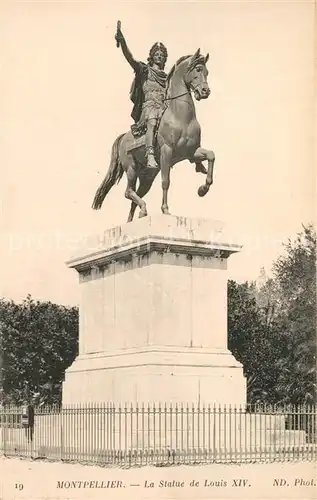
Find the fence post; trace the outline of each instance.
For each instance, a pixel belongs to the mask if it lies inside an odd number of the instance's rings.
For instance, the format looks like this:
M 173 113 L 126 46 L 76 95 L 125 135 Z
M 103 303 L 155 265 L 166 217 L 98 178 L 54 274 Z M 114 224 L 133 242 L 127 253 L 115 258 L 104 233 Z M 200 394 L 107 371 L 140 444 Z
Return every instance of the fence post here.
M 63 414 L 63 406 L 61 406 L 60 413 L 59 424 L 60 422 L 60 458 L 62 462 L 63 460 L 63 455 L 64 457 L 63 450 Z
M 3 451 L 4 457 L 6 454 L 6 432 L 7 420 L 7 416 L 4 409 L 2 424 L 2 435 L 3 447 Z

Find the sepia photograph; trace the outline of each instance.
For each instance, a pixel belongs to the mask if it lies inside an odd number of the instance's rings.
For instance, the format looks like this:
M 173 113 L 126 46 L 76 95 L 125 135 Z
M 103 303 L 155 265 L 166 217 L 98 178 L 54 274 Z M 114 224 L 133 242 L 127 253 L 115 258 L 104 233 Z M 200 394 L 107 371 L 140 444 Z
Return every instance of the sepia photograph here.
M 0 3 L 1 98 L 0 279 L 0 500 L 149 499 L 314 499 L 317 491 L 316 294 L 316 0 L 128 1 L 13 0 Z

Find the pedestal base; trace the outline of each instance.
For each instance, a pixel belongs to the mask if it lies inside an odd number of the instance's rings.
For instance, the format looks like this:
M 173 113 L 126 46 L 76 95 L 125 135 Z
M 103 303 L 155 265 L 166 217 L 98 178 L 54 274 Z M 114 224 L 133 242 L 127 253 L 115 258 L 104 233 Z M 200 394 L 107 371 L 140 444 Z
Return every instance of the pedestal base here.
M 76 255 L 67 264 L 78 271 L 80 284 L 79 356 L 67 371 L 63 391 L 63 404 L 70 404 L 111 402 L 116 403 L 145 403 L 149 402 L 230 405 L 244 405 L 246 401 L 246 385 L 242 367 L 227 349 L 227 261 L 229 256 L 240 251 L 241 246 L 232 242 L 220 223 L 214 221 L 163 216 L 148 217 L 108 230 L 96 237 L 86 239 Z
M 115 404 L 133 403 L 178 403 L 244 406 L 246 402 L 246 383 L 241 364 L 237 362 L 230 352 L 226 350 L 211 350 L 204 348 L 194 348 L 153 346 L 145 348 L 128 349 L 110 353 L 101 353 L 80 355 L 66 372 L 66 376 L 63 388 L 63 404 L 75 404 L 107 402 L 111 402 Z

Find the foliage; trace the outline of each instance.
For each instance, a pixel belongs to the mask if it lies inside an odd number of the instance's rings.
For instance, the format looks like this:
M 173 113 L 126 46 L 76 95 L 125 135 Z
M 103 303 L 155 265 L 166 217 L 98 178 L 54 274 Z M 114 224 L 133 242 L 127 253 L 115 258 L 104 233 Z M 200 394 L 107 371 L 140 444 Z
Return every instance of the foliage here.
M 7 401 L 18 403 L 35 394 L 40 395 L 40 400 L 50 403 L 59 402 L 61 393 L 61 385 L 65 370 L 72 362 L 77 354 L 78 320 L 78 310 L 74 307 L 67 307 L 47 302 L 34 301 L 29 295 L 20 305 L 12 301 L 0 300 L 0 331 L 2 362 L 2 392 L 5 396 Z
M 248 401 L 252 403 L 274 400 L 274 382 L 275 374 L 272 368 L 275 364 L 277 353 L 274 348 L 273 338 L 274 332 L 265 322 L 261 311 L 254 297 L 255 291 L 255 287 L 254 283 L 247 283 L 239 284 L 229 280 L 228 285 L 228 344 L 229 348 L 238 361 L 242 362 L 244 369 L 244 373 L 247 379 Z
M 289 240 L 285 246 L 285 253 L 279 257 L 273 266 L 273 275 L 269 279 L 262 269 L 260 287 L 253 283 L 238 284 L 231 281 L 228 287 L 228 299 L 229 303 L 228 320 L 229 348 L 243 365 L 248 382 L 248 398 L 250 403 L 260 400 L 270 403 L 309 404 L 316 402 L 316 235 L 312 225 L 304 228 L 294 241 Z
M 274 265 L 273 270 L 278 289 L 279 309 L 276 316 L 279 332 L 279 339 L 283 354 L 278 362 L 278 369 L 277 388 L 283 401 L 294 404 L 301 403 L 316 403 L 316 234 L 312 225 L 304 228 L 293 242 L 289 240 L 285 246 L 286 254 L 280 257 Z

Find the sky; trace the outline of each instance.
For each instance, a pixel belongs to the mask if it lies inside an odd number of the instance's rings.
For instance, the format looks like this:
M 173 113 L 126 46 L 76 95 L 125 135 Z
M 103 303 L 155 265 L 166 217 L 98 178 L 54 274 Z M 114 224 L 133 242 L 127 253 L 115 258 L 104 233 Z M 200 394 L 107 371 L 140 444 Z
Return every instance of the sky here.
M 283 251 L 282 243 L 295 236 L 303 225 L 315 220 L 314 138 L 314 1 L 295 1 L 178 2 L 63 2 L 2 2 L 0 8 L 1 97 L 0 150 L 1 177 L 0 202 L 0 296 L 20 301 L 29 293 L 37 299 L 77 305 L 79 296 L 78 276 L 76 271 L 68 269 L 65 262 L 74 252 L 76 240 L 126 222 L 130 204 L 124 197 L 125 179 L 110 192 L 99 212 L 91 210 L 92 199 L 108 167 L 113 140 L 131 126 L 129 91 L 134 74 L 114 41 L 117 20 L 121 19 L 122 29 L 134 57 L 145 62 L 153 42 L 162 41 L 168 49 L 167 71 L 180 56 L 193 53 L 200 47 L 202 53 L 210 52 L 208 80 L 212 93 L 207 100 L 195 103 L 198 119 L 202 128 L 202 146 L 216 153 L 214 184 L 204 199 L 196 194 L 202 179 L 188 162 L 179 163 L 172 171 L 169 205 L 172 214 L 193 217 L 203 217 L 223 221 L 243 250 L 228 260 L 229 277 L 239 281 L 257 279 L 263 266 L 269 274 L 273 262 Z M 146 199 L 150 215 L 160 213 L 161 189 L 159 175 Z

